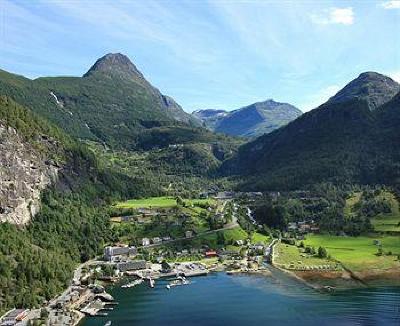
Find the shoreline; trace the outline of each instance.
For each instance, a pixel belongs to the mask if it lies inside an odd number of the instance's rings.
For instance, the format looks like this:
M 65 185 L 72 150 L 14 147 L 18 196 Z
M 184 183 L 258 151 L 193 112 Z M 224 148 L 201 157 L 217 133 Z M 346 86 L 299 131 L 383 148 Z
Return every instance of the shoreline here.
M 339 261 L 335 261 L 340 264 L 343 269 L 341 270 L 289 270 L 282 267 L 275 263 L 275 243 L 272 247 L 271 258 L 271 266 L 287 274 L 300 281 L 311 288 L 317 290 L 331 290 L 335 289 L 342 290 L 348 290 L 356 288 L 371 287 L 382 285 L 393 286 L 400 286 L 400 268 L 378 269 L 367 269 L 359 271 L 354 271 L 347 268 Z
M 280 268 L 278 268 L 313 288 L 319 290 L 329 287 L 342 290 L 349 290 L 354 288 L 371 287 L 382 285 L 393 286 L 400 286 L 400 270 L 398 269 L 379 270 L 379 269 L 354 272 L 350 272 L 346 270 L 340 271 L 290 271 Z

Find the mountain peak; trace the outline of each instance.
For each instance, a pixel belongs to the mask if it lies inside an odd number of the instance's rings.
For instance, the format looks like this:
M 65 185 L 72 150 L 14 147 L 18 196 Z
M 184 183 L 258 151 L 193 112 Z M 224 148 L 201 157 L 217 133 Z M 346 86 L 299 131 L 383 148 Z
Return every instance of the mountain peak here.
M 109 53 L 98 59 L 92 67 L 85 73 L 83 77 L 88 77 L 94 75 L 92 74 L 101 73 L 113 76 L 116 76 L 124 78 L 144 78 L 140 71 L 136 67 L 130 60 L 126 55 L 119 53 Z
M 400 85 L 391 78 L 376 72 L 369 71 L 361 73 L 358 77 L 349 83 L 335 95 L 329 99 L 328 103 L 339 103 L 348 101 L 354 99 L 361 99 L 366 100 L 371 110 L 376 108 L 387 102 L 400 91 Z

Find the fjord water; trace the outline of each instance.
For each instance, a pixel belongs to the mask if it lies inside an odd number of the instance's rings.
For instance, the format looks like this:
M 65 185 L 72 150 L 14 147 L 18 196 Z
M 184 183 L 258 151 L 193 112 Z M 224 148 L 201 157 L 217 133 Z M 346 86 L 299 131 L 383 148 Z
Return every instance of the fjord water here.
M 297 325 L 400 325 L 400 288 L 394 287 L 367 288 L 338 291 L 333 294 L 319 293 L 307 287 L 301 283 L 275 271 L 273 277 L 242 275 L 229 276 L 223 273 L 216 273 L 206 276 L 192 279 L 192 284 L 166 290 L 167 280 L 159 280 L 155 288 L 151 289 L 144 283 L 136 288 L 122 289 L 118 286 L 108 289 L 120 304 L 106 317 L 87 318 L 84 323 L 85 326 L 94 326 L 103 325 L 110 319 L 113 326 L 138 325 Z

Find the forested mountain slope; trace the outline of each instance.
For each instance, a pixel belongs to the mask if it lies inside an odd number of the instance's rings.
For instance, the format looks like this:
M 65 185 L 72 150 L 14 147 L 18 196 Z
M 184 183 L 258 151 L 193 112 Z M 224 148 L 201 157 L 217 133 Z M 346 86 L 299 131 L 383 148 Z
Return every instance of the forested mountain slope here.
M 115 172 L 105 168 L 85 145 L 77 142 L 56 127 L 6 96 L 0 96 L 0 103 L 0 159 L 2 163 L 0 170 L 0 260 L 0 313 L 14 307 L 37 307 L 57 294 L 70 282 L 72 272 L 78 262 L 84 261 L 98 253 L 108 241 L 112 241 L 112 235 L 108 220 L 107 207 L 113 199 L 143 196 L 159 195 L 161 191 L 156 183 L 143 184 L 143 179 Z
M 68 133 L 76 137 L 105 143 L 110 146 L 129 148 L 133 149 L 140 146 L 138 136 L 143 132 L 154 127 L 195 127 L 200 125 L 198 121 L 189 114 L 185 113 L 182 109 L 173 99 L 162 94 L 148 82 L 129 59 L 121 54 L 107 54 L 96 62 L 83 77 L 49 77 L 32 80 L 0 70 L 0 94 L 7 95 L 23 105 L 25 105 L 62 128 Z M 200 133 L 194 128 L 195 133 Z
M 224 163 L 221 169 L 223 174 L 246 176 L 247 180 L 242 186 L 251 189 L 297 189 L 313 183 L 328 181 L 338 183 L 395 183 L 399 174 L 399 149 L 398 144 L 400 129 L 395 127 L 395 123 L 400 119 L 399 94 L 387 103 L 387 99 L 399 88 L 397 83 L 385 76 L 369 73 L 362 74 L 326 103 L 318 108 L 303 115 L 286 126 L 242 146 L 236 156 Z M 372 103 L 384 104 L 374 109 Z

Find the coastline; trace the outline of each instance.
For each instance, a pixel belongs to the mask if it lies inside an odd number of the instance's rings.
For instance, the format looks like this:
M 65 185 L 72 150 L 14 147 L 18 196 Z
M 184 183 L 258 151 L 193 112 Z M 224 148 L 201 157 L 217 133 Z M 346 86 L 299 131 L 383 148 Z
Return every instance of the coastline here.
M 289 270 L 282 267 L 275 263 L 275 243 L 272 247 L 271 258 L 271 266 L 289 275 L 315 290 L 327 290 L 338 289 L 343 290 L 364 287 L 370 287 L 382 285 L 396 286 L 400 286 L 400 268 L 378 269 L 367 269 L 360 271 L 352 271 L 339 262 L 344 270 L 299 271 L 297 270 Z
M 349 273 L 347 270 L 339 271 L 290 271 L 279 268 L 281 270 L 289 274 L 315 289 L 322 289 L 326 287 L 330 287 L 343 290 L 362 287 L 370 287 L 382 285 L 400 286 L 400 269 L 394 269 L 383 270 L 379 269 L 369 270 Z

